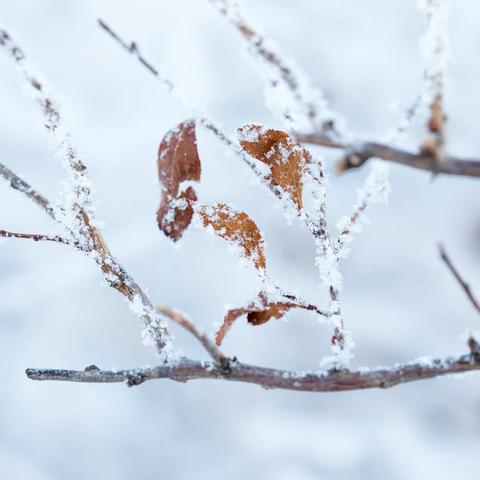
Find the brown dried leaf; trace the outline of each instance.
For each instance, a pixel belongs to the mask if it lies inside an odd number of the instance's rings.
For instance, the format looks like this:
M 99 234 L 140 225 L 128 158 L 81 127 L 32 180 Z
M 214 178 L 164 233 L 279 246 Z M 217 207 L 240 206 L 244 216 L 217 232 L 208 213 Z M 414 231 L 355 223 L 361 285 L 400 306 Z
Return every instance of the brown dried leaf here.
M 197 196 L 195 191 L 190 185 L 186 190 L 181 192 L 177 199 L 173 198 L 167 193 L 163 195 L 160 206 L 157 212 L 157 221 L 160 228 L 165 234 L 174 241 L 179 240 L 186 229 L 190 224 L 194 213 L 193 205 L 197 200 Z
M 215 340 L 218 346 L 221 344 L 225 336 L 236 320 L 244 315 L 247 315 L 247 320 L 251 325 L 256 326 L 266 323 L 272 318 L 279 319 L 285 315 L 291 308 L 299 308 L 309 310 L 314 310 L 314 306 L 291 302 L 268 302 L 266 295 L 263 291 L 259 296 L 260 302 L 253 302 L 245 307 L 232 309 L 227 312 L 225 316 L 222 324 L 215 336 Z
M 160 144 L 157 161 L 159 178 L 164 190 L 159 208 L 157 212 L 157 222 L 160 229 L 167 236 L 176 242 L 182 235 L 191 222 L 193 214 L 193 205 L 197 199 L 196 191 L 190 186 L 185 190 L 181 191 L 181 183 L 187 181 L 200 181 L 201 167 L 200 159 L 198 154 L 194 121 L 190 120 L 182 123 L 165 135 Z
M 198 211 L 205 227 L 211 226 L 217 235 L 240 247 L 242 251 L 242 256 L 251 260 L 257 269 L 263 271 L 266 267 L 266 261 L 264 253 L 264 240 L 256 224 L 246 213 L 237 211 L 230 207 L 224 204 L 217 204 L 213 206 L 202 206 Z
M 247 125 L 238 129 L 240 140 L 240 144 L 245 151 L 256 159 L 261 161 L 269 166 L 271 175 L 268 179 L 272 184 L 281 188 L 299 208 L 303 208 L 302 193 L 303 185 L 302 178 L 306 164 L 310 163 L 312 158 L 310 154 L 306 149 L 296 142 L 286 132 L 270 129 L 265 130 L 261 125 Z
M 428 122 L 428 129 L 433 133 L 441 135 L 443 134 L 446 117 L 443 110 L 442 101 L 442 96 L 439 94 L 435 96 L 430 108 L 431 110 L 431 115 Z
M 267 322 L 272 318 L 279 319 L 284 316 L 285 313 L 292 308 L 299 308 L 299 305 L 293 303 L 285 302 L 281 302 L 279 303 L 270 303 L 266 306 L 264 310 L 254 311 L 249 311 L 247 315 L 247 320 L 249 324 L 256 325 L 260 325 Z

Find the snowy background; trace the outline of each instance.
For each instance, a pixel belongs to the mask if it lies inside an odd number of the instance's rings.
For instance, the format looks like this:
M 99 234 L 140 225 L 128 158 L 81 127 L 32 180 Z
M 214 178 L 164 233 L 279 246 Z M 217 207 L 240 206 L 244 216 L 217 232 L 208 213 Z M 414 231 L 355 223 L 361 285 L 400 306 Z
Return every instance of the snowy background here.
M 59 245 L 10 240 L 0 245 L 0 477 L 7 479 L 225 479 L 246 478 L 316 480 L 425 479 L 469 478 L 480 468 L 480 383 L 477 375 L 415 383 L 384 391 L 317 394 L 269 391 L 250 385 L 203 381 L 181 384 L 157 380 L 129 390 L 123 385 L 90 385 L 28 381 L 23 371 L 28 367 L 82 368 L 93 363 L 103 368 L 128 368 L 157 362 L 152 350 L 141 345 L 139 322 L 116 292 L 103 287 L 97 267 L 85 257 Z M 223 314 L 225 304 L 242 305 L 258 287 L 254 273 L 239 267 L 221 239 L 211 239 L 200 230 L 190 229 L 179 248 L 159 233 L 154 218 L 159 199 L 155 159 L 160 137 L 190 114 L 97 27 L 96 18 L 102 17 L 127 38 L 135 40 L 152 63 L 165 66 L 177 85 L 205 105 L 227 131 L 252 121 L 279 126 L 264 105 L 261 79 L 237 32 L 204 0 L 106 1 L 0 0 L 0 17 L 29 55 L 47 74 L 61 96 L 64 114 L 88 165 L 96 190 L 97 216 L 105 222 L 105 235 L 114 253 L 156 301 L 183 309 L 210 332 Z M 423 355 L 439 356 L 466 350 L 461 335 L 467 328 L 479 330 L 479 319 L 437 256 L 436 243 L 442 240 L 465 276 L 480 293 L 480 193 L 478 180 L 463 178 L 432 178 L 428 174 L 394 165 L 390 205 L 376 205 L 367 213 L 371 222 L 356 240 L 350 259 L 342 266 L 345 277 L 343 296 L 345 317 L 357 343 L 355 365 L 391 364 Z M 242 3 L 249 18 L 280 45 L 324 90 L 333 107 L 347 117 L 351 128 L 376 140 L 400 119 L 391 102 L 411 103 L 418 91 L 423 70 L 417 43 L 423 25 L 414 0 L 381 1 L 246 0 Z M 241 161 L 226 152 L 211 134 L 200 129 L 198 136 L 204 171 L 201 192 L 204 202 L 226 201 L 246 210 L 265 232 L 271 273 L 283 286 L 321 304 L 325 300 L 313 262 L 314 246 L 309 235 L 295 222 L 289 227 L 271 195 L 255 186 Z M 59 198 L 63 172 L 53 157 L 37 106 L 27 96 L 9 59 L 0 55 L 0 159 L 50 197 Z M 477 129 L 480 30 L 478 26 L 479 7 L 465 0 L 452 4 L 451 26 L 453 61 L 447 93 L 449 150 L 460 156 L 480 153 L 480 139 Z M 328 349 L 330 328 L 299 312 L 255 329 L 240 320 L 225 341 L 224 350 L 247 362 L 287 368 L 315 368 Z M 53 224 L 32 203 L 0 181 L 0 229 L 49 232 Z M 331 174 L 329 204 L 332 222 L 350 211 L 368 168 L 340 177 Z M 204 358 L 204 352 L 185 334 L 172 326 L 178 346 L 188 355 Z M 330 166 L 340 153 L 316 148 Z

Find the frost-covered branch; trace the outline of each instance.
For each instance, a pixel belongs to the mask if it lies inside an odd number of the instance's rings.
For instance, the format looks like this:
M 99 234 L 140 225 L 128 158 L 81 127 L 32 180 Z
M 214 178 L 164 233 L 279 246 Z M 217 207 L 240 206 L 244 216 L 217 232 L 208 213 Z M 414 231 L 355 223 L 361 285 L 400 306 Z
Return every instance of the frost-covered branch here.
M 386 165 L 377 163 L 372 165 L 372 168 L 367 178 L 363 187 L 358 192 L 358 200 L 351 215 L 343 217 L 337 224 L 337 227 L 340 232 L 336 242 L 336 250 L 339 258 L 345 259 L 349 252 L 349 244 L 353 241 L 355 233 L 358 233 L 362 227 L 362 222 L 365 222 L 364 213 L 370 203 L 386 203 L 390 194 L 389 171 Z
M 266 103 L 273 113 L 285 122 L 289 129 L 301 131 L 323 131 L 326 135 L 335 136 L 335 128 L 343 122 L 330 108 L 322 92 L 311 84 L 304 72 L 299 69 L 291 59 L 287 58 L 273 41 L 260 34 L 245 17 L 234 0 L 208 0 L 238 31 L 247 42 L 249 50 L 255 58 L 265 82 Z
M 80 158 L 77 149 L 73 147 L 69 135 L 65 129 L 60 111 L 43 76 L 30 65 L 23 50 L 15 43 L 7 31 L 0 28 L 0 46 L 13 61 L 41 108 L 43 113 L 46 127 L 52 137 L 63 164 L 69 174 L 70 191 L 67 193 L 65 207 L 60 209 L 53 207 L 51 203 L 11 170 L 1 164 L 0 175 L 8 181 L 13 188 L 27 195 L 30 199 L 43 208 L 45 212 L 65 228 L 65 237 L 41 235 L 20 234 L 6 231 L 4 236 L 20 238 L 29 238 L 33 240 L 47 240 L 71 244 L 91 257 L 100 266 L 107 284 L 114 288 L 128 299 L 132 310 L 142 318 L 145 326 L 144 339 L 155 346 L 160 353 L 169 354 L 171 347 L 167 329 L 163 318 L 156 312 L 152 302 L 116 259 L 111 254 L 95 221 L 92 202 L 90 196 L 90 183 L 87 177 L 86 167 Z
M 61 215 L 61 211 L 60 207 L 54 206 L 50 203 L 48 199 L 32 188 L 25 180 L 14 173 L 14 172 L 4 165 L 0 163 L 0 176 L 10 183 L 10 187 L 24 194 L 45 211 L 45 213 L 55 220 L 59 219 L 59 212 Z
M 55 242 L 69 245 L 72 244 L 71 240 L 57 235 L 34 234 L 28 233 L 23 233 L 13 232 L 1 229 L 0 230 L 0 238 L 8 238 L 29 239 L 35 241 L 35 242 L 40 241 L 44 241 Z
M 460 273 L 451 260 L 442 244 L 439 244 L 438 248 L 439 248 L 440 257 L 452 274 L 453 276 L 465 293 L 468 299 L 478 313 L 480 313 L 480 303 L 474 295 L 470 286 L 464 279 Z
M 42 74 L 37 71 L 28 61 L 24 52 L 14 41 L 7 31 L 0 28 L 0 45 L 15 64 L 34 98 L 40 107 L 44 118 L 44 123 L 51 136 L 58 154 L 70 176 L 69 183 L 70 191 L 66 192 L 67 207 L 66 212 L 72 211 L 78 218 L 82 209 L 88 210 L 90 206 L 90 186 L 85 166 L 81 159 L 77 150 L 72 144 L 70 135 L 66 128 L 57 103 L 53 97 L 52 90 Z
M 93 365 L 82 371 L 50 369 L 26 369 L 26 375 L 33 380 L 41 380 L 95 383 L 126 383 L 130 386 L 138 385 L 148 380 L 161 379 L 169 379 L 182 382 L 199 379 L 211 379 L 241 382 L 255 384 L 268 389 L 281 389 L 311 392 L 330 392 L 376 388 L 388 388 L 401 384 L 448 375 L 463 374 L 480 370 L 480 347 L 475 339 L 470 338 L 468 343 L 471 350 L 468 354 L 443 358 L 420 358 L 404 364 L 398 364 L 390 368 L 381 367 L 372 369 L 364 368 L 353 370 L 328 370 L 317 372 L 300 372 L 260 367 L 232 361 L 228 370 L 222 369 L 213 363 L 181 359 L 169 365 L 150 368 L 139 368 L 127 370 L 102 370 Z
M 229 367 L 230 359 L 225 356 L 218 347 L 203 330 L 185 316 L 176 310 L 163 305 L 157 305 L 155 310 L 159 313 L 166 316 L 170 319 L 184 328 L 194 335 L 217 364 L 224 369 Z
M 282 191 L 275 183 L 270 181 L 270 176 L 263 173 L 239 145 L 228 135 L 202 110 L 196 106 L 182 93 L 174 86 L 173 82 L 164 75 L 160 73 L 160 70 L 152 65 L 140 52 L 138 45 L 134 42 L 129 43 L 125 40 L 117 33 L 104 21 L 99 18 L 98 23 L 101 28 L 126 51 L 130 54 L 156 78 L 174 97 L 179 99 L 183 103 L 185 107 L 191 110 L 196 120 L 205 128 L 211 132 L 226 146 L 235 152 L 250 169 L 261 182 L 261 184 L 265 186 L 279 199 L 283 199 L 283 195 Z M 314 228 L 313 223 L 306 213 L 302 210 L 297 212 L 306 225 L 311 230 Z
M 196 120 L 212 133 L 227 147 L 233 150 L 252 171 L 257 177 L 263 179 L 263 174 L 232 138 L 223 131 L 207 114 L 176 88 L 173 82 L 141 54 L 137 43 L 133 42 L 127 42 L 104 21 L 98 18 L 98 25 L 120 46 L 131 55 L 157 79 L 162 86 L 192 112 Z M 282 194 L 276 188 L 270 188 L 277 197 Z

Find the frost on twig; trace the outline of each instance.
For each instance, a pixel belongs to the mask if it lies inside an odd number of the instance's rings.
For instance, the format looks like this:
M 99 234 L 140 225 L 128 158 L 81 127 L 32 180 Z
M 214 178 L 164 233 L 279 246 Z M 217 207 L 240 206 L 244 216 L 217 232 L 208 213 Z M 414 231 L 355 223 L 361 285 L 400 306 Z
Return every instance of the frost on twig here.
M 202 110 L 176 89 L 173 83 L 141 55 L 137 44 L 126 42 L 101 20 L 100 26 L 174 95 L 190 108 L 195 120 L 184 122 L 166 134 L 160 146 L 157 164 L 163 191 L 157 218 L 160 230 L 173 240 L 178 240 L 196 215 L 202 225 L 226 241 L 235 253 L 254 267 L 262 284 L 256 298 L 243 307 L 229 310 L 214 342 L 185 315 L 174 309 L 154 304 L 111 253 L 94 218 L 85 166 L 72 146 L 58 109 L 45 83 L 27 63 L 24 55 L 5 31 L 0 30 L 0 44 L 14 60 L 42 109 L 46 124 L 69 171 L 71 189 L 63 208 L 57 209 L 10 170 L 0 164 L 0 173 L 13 187 L 27 195 L 67 229 L 69 237 L 0 231 L 0 236 L 71 244 L 94 259 L 101 269 L 108 284 L 127 298 L 131 310 L 144 320 L 144 341 L 155 345 L 164 356 L 171 352 L 171 344 L 164 320 L 169 319 L 179 324 L 195 336 L 212 358 L 214 362 L 201 362 L 182 357 L 176 352 L 158 367 L 118 371 L 104 371 L 92 365 L 83 371 L 47 370 L 28 370 L 27 374 L 31 379 L 95 382 L 127 381 L 130 386 L 155 378 L 169 378 L 180 381 L 201 378 L 223 379 L 253 383 L 268 388 L 284 388 L 302 391 L 332 391 L 368 388 L 385 388 L 401 383 L 442 375 L 480 369 L 480 349 L 473 335 L 468 340 L 470 354 L 442 359 L 423 358 L 389 368 L 365 369 L 349 369 L 354 344 L 351 333 L 345 326 L 340 301 L 342 278 L 339 266 L 340 260 L 346 258 L 354 233 L 359 230 L 367 205 L 377 201 L 386 201 L 389 192 L 388 171 L 383 165 L 374 164 L 352 214 L 341 219 L 339 237 L 331 235 L 326 216 L 327 184 L 322 164 L 286 132 L 266 129 L 259 125 L 248 125 L 240 130 L 240 146 L 228 136 Z M 296 215 L 307 225 L 315 240 L 320 277 L 330 296 L 328 310 L 323 310 L 281 290 L 268 277 L 263 234 L 249 215 L 220 202 L 210 205 L 201 204 L 191 183 L 200 181 L 201 166 L 196 146 L 195 123 L 203 125 L 237 153 L 271 191 L 281 199 L 287 211 Z M 251 325 L 257 326 L 281 317 L 293 309 L 304 309 L 329 318 L 333 327 L 332 354 L 323 359 L 320 370 L 313 372 L 292 372 L 247 365 L 224 356 L 218 347 L 229 327 L 243 315 Z M 283 57 L 272 43 L 253 30 L 230 0 L 210 0 L 238 28 L 259 61 L 268 84 L 273 88 L 273 108 L 291 129 L 309 131 L 320 137 L 319 144 L 348 150 L 352 147 L 336 135 L 337 127 L 322 95 L 313 89 L 294 65 Z M 431 76 L 435 91 L 431 98 L 430 133 L 437 135 L 443 151 L 444 118 L 442 103 L 443 72 Z M 380 152 L 385 158 L 414 162 L 408 154 L 382 144 L 361 144 L 358 159 L 360 163 Z M 315 214 L 306 213 L 305 204 L 306 182 L 311 182 Z M 445 260 L 467 293 L 472 293 L 451 264 Z M 428 31 L 436 31 L 439 17 L 436 13 Z M 354 162 L 355 152 L 348 157 Z M 432 0 L 427 5 L 438 5 Z M 437 60 L 441 54 L 434 52 Z
M 0 44 L 15 64 L 30 92 L 40 107 L 44 118 L 44 124 L 50 134 L 56 152 L 69 175 L 69 179 L 65 193 L 65 199 L 66 203 L 64 212 L 67 216 L 71 211 L 75 214 L 77 225 L 80 221 L 80 211 L 84 210 L 91 213 L 90 191 L 91 187 L 87 175 L 85 166 L 79 156 L 78 150 L 72 144 L 71 137 L 66 128 L 57 103 L 53 96 L 51 88 L 46 80 L 44 75 L 37 71 L 28 60 L 24 52 L 14 41 L 7 31 L 0 29 Z
M 348 255 L 350 251 L 350 246 L 354 239 L 355 234 L 360 232 L 362 228 L 362 224 L 366 222 L 365 211 L 370 203 L 387 203 L 388 201 L 391 189 L 389 179 L 390 170 L 388 166 L 376 160 L 372 165 L 369 173 L 362 188 L 359 189 L 357 195 L 357 202 L 352 213 L 348 216 L 343 216 L 338 222 L 336 226 L 340 233 L 336 240 L 335 250 L 340 259 L 345 259 Z
M 27 182 L 16 174 L 11 169 L 0 163 L 0 176 L 10 183 L 11 188 L 24 194 L 45 211 L 45 213 L 53 219 L 60 221 L 63 217 L 62 210 L 60 207 L 52 205 L 48 199 L 37 191 Z
M 3 237 L 27 238 L 39 241 L 52 241 L 71 244 L 94 259 L 101 269 L 107 284 L 114 288 L 128 299 L 132 308 L 143 320 L 145 327 L 145 335 L 163 355 L 172 353 L 164 320 L 155 310 L 151 302 L 139 286 L 111 254 L 95 221 L 92 202 L 90 197 L 91 187 L 87 175 L 87 170 L 76 149 L 72 144 L 70 136 L 66 129 L 57 104 L 54 100 L 50 88 L 44 78 L 28 61 L 24 52 L 14 41 L 7 31 L 0 28 L 0 46 L 14 63 L 42 111 L 46 129 L 50 134 L 57 152 L 68 174 L 68 185 L 63 208 L 56 208 L 48 200 L 33 189 L 30 185 L 9 169 L 0 164 L 0 174 L 17 190 L 23 193 L 45 210 L 45 212 L 65 228 L 66 236 L 23 234 L 3 231 Z
M 61 243 L 69 245 L 72 244 L 71 240 L 57 235 L 36 234 L 26 233 L 11 232 L 6 230 L 0 229 L 0 238 L 8 238 L 27 239 L 32 240 L 36 242 L 44 242 L 42 241 Z
M 418 4 L 421 11 L 425 14 L 426 28 L 424 33 L 420 40 L 420 47 L 425 63 L 425 81 L 424 104 L 428 106 L 429 110 L 427 125 L 428 135 L 421 144 L 421 151 L 433 157 L 438 161 L 444 160 L 445 154 L 445 126 L 446 118 L 444 106 L 444 95 L 445 73 L 451 59 L 450 44 L 448 34 L 448 24 L 449 4 L 448 0 L 419 0 Z
M 340 232 L 337 238 L 333 238 L 329 235 L 317 240 L 317 263 L 322 283 L 329 286 L 330 298 L 329 314 L 335 331 L 332 341 L 333 358 L 324 358 L 324 366 L 336 361 L 346 366 L 353 356 L 352 351 L 354 344 L 351 334 L 345 327 L 339 301 L 339 295 L 343 283 L 343 279 L 339 266 L 339 261 L 344 259 L 348 256 L 355 234 L 361 230 L 362 225 L 366 220 L 364 216 L 365 211 L 369 204 L 377 202 L 387 202 L 390 191 L 389 176 L 389 167 L 379 162 L 375 162 L 363 186 L 358 192 L 358 199 L 352 214 L 343 217 L 336 225 Z
M 480 371 L 480 355 L 478 351 L 478 341 L 469 341 L 470 352 L 463 355 L 440 358 L 423 358 L 390 367 L 352 369 L 332 368 L 317 372 L 313 371 L 300 372 L 267 368 L 251 365 L 232 360 L 228 370 L 221 368 L 214 364 L 182 358 L 174 364 L 148 368 L 138 368 L 127 370 L 102 370 L 92 365 L 81 371 L 50 369 L 27 369 L 26 374 L 31 380 L 97 383 L 125 383 L 129 386 L 138 385 L 148 380 L 161 379 L 169 379 L 184 382 L 197 379 L 214 379 L 241 382 L 258 385 L 264 388 L 314 392 L 333 392 L 377 388 L 383 389 L 406 383 L 448 375 Z
M 331 135 L 343 125 L 343 120 L 331 110 L 322 92 L 313 86 L 303 71 L 290 59 L 285 56 L 274 42 L 261 34 L 247 21 L 234 0 L 209 0 L 230 22 L 239 32 L 247 42 L 249 51 L 255 59 L 265 83 L 266 103 L 275 116 L 282 120 L 288 129 L 304 132 L 313 132 L 322 131 L 327 134 Z
M 135 42 L 128 43 L 104 21 L 99 18 L 98 22 L 103 31 L 107 33 L 110 37 L 128 53 L 136 59 L 149 73 L 155 77 L 158 81 L 174 98 L 178 99 L 185 108 L 191 112 L 196 121 L 209 131 L 223 143 L 226 147 L 228 152 L 233 152 L 241 158 L 241 159 L 258 178 L 262 178 L 262 173 L 245 153 L 229 135 L 225 133 L 222 129 L 208 114 L 205 109 L 200 107 L 176 87 L 169 77 L 151 63 L 142 55 L 138 46 Z M 279 193 L 272 189 L 273 193 L 277 195 Z

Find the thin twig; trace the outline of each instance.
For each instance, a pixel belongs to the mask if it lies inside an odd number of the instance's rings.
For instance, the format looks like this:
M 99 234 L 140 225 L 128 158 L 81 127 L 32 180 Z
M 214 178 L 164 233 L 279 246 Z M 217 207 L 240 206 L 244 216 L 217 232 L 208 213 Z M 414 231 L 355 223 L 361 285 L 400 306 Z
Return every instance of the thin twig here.
M 72 184 L 74 196 L 71 207 L 77 214 L 81 207 L 85 208 L 86 203 L 90 194 L 90 189 L 85 165 L 80 158 L 76 149 L 71 143 L 69 134 L 65 130 L 63 123 L 63 119 L 57 103 L 48 92 L 49 88 L 28 62 L 25 53 L 13 39 L 7 31 L 0 29 L 0 46 L 4 48 L 8 56 L 13 60 L 22 76 L 26 82 L 31 88 L 35 99 L 39 105 L 44 116 L 46 128 L 58 144 L 58 148 L 62 153 L 64 164 L 70 171 L 72 178 Z
M 44 210 L 49 216 L 55 220 L 59 220 L 57 212 L 61 212 L 63 211 L 60 207 L 52 206 L 48 199 L 35 190 L 24 180 L 14 173 L 14 172 L 4 165 L 0 163 L 0 176 L 1 176 L 10 183 L 10 187 L 24 194 Z
M 438 245 L 440 256 L 441 258 L 465 293 L 470 302 L 479 314 L 480 312 L 480 302 L 476 298 L 473 293 L 469 285 L 463 278 L 456 267 L 455 267 L 447 253 L 442 244 Z
M 217 379 L 255 384 L 268 389 L 280 389 L 315 392 L 328 392 L 376 388 L 389 388 L 400 384 L 437 377 L 480 370 L 480 354 L 473 349 L 469 354 L 452 357 L 415 361 L 388 368 L 348 370 L 332 370 L 324 372 L 297 372 L 260 367 L 231 361 L 230 370 L 226 371 L 215 364 L 183 359 L 172 365 L 116 371 L 101 370 L 94 366 L 88 367 L 83 371 L 50 369 L 26 369 L 26 375 L 33 380 L 48 380 L 93 383 L 111 383 L 126 382 L 130 386 L 141 384 L 146 380 L 161 379 L 169 379 L 184 382 L 196 379 Z
M 196 337 L 217 364 L 224 368 L 228 368 L 230 361 L 221 351 L 217 345 L 209 338 L 205 331 L 196 325 L 179 312 L 178 311 L 163 305 L 157 305 L 155 308 L 157 312 L 166 316 L 176 323 L 180 325 L 186 329 Z
M 40 241 L 47 241 L 60 243 L 68 245 L 72 245 L 73 243 L 72 241 L 66 238 L 57 235 L 51 236 L 52 235 L 39 234 L 23 233 L 13 232 L 1 229 L 0 230 L 0 237 L 7 238 L 29 239 L 35 241 L 35 242 Z
M 372 142 L 366 142 L 355 145 L 351 145 L 339 142 L 333 142 L 322 133 L 308 134 L 301 134 L 297 133 L 296 137 L 300 142 L 318 145 L 332 148 L 345 150 L 346 154 L 342 159 L 337 162 L 336 169 L 340 172 L 361 167 L 364 164 L 371 158 L 378 158 L 384 160 L 439 174 L 480 177 L 480 160 L 474 159 L 466 159 L 450 156 L 446 156 L 442 162 L 437 162 L 434 157 L 421 153 L 413 153 L 384 144 Z
M 98 23 L 101 28 L 126 51 L 130 54 L 158 80 L 167 90 L 184 103 L 187 103 L 183 94 L 178 91 L 171 80 L 161 73 L 161 71 L 157 68 L 141 54 L 137 43 L 133 42 L 127 42 L 107 24 L 102 19 L 98 19 Z M 232 148 L 258 177 L 263 178 L 263 174 L 237 144 L 237 143 L 221 130 L 219 126 L 202 112 L 195 112 L 196 108 L 191 105 L 184 105 L 194 110 L 194 113 L 197 119 L 205 128 L 209 130 L 223 143 L 228 147 Z M 276 196 L 281 195 L 281 191 L 276 191 Z
M 296 107 L 306 118 L 313 132 L 321 127 L 327 136 L 334 133 L 334 114 L 329 109 L 323 93 L 310 85 L 305 74 L 298 69 L 287 57 L 274 47 L 273 42 L 262 35 L 251 25 L 243 15 L 236 3 L 230 0 L 208 0 L 238 31 L 248 44 L 254 54 L 269 66 L 273 74 L 273 78 L 267 78 L 268 83 L 274 83 L 283 82 L 291 94 Z M 288 122 L 292 122 L 292 116 L 288 107 L 281 112 Z
M 203 112 L 196 111 L 197 109 L 185 101 L 185 95 L 181 94 L 174 85 L 172 81 L 162 74 L 158 68 L 157 68 L 141 54 L 137 43 L 126 41 L 108 25 L 102 19 L 98 19 L 99 26 L 126 51 L 131 55 L 154 76 L 167 90 L 184 103 L 186 107 L 192 110 L 196 120 L 219 139 L 225 145 L 234 151 L 258 178 L 262 180 L 262 185 L 266 185 L 277 198 L 283 199 L 283 195 L 282 191 L 274 182 L 268 181 L 268 177 L 260 170 L 245 151 L 210 118 Z M 315 227 L 313 222 L 305 211 L 299 211 L 298 214 L 304 221 L 308 229 L 313 233 Z
M 169 353 L 167 347 L 170 347 L 168 331 L 160 315 L 156 313 L 153 304 L 141 288 L 111 254 L 95 221 L 91 205 L 90 190 L 86 167 L 70 141 L 70 136 L 65 131 L 60 110 L 33 68 L 27 62 L 25 53 L 13 40 L 9 33 L 0 28 L 0 44 L 18 68 L 21 74 L 33 91 L 44 115 L 46 128 L 54 137 L 63 156 L 65 165 L 71 177 L 73 195 L 62 215 L 57 218 L 55 210 L 50 207 L 50 202 L 35 191 L 10 170 L 4 167 L 0 170 L 0 174 L 11 183 L 12 187 L 25 193 L 55 219 L 71 232 L 76 247 L 93 257 L 101 269 L 108 284 L 127 297 L 134 311 L 144 320 L 146 338 L 154 343 L 159 353 Z M 68 218 L 71 212 L 74 216 L 73 220 Z

